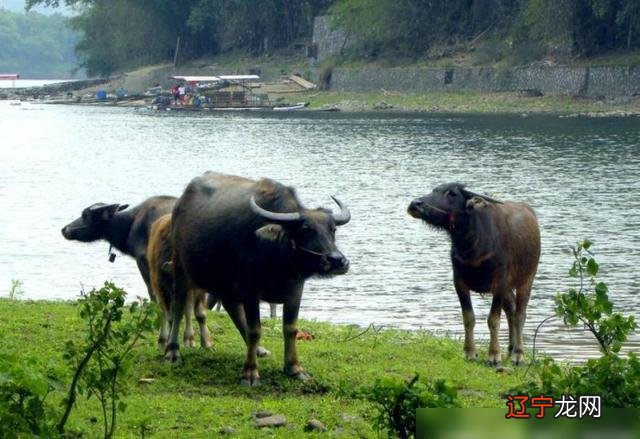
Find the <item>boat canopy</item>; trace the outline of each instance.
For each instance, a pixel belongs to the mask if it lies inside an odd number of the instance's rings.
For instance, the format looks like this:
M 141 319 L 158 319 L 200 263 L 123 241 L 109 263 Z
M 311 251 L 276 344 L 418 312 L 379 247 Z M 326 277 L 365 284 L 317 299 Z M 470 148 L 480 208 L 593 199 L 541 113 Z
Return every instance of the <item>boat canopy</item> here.
M 4 74 L 0 73 L 0 80 L 15 80 L 19 79 L 20 75 L 18 74 Z
M 257 75 L 231 75 L 209 76 L 190 76 L 174 75 L 169 77 L 169 79 L 182 80 L 188 82 L 207 82 L 230 81 L 237 81 L 256 80 L 261 78 Z

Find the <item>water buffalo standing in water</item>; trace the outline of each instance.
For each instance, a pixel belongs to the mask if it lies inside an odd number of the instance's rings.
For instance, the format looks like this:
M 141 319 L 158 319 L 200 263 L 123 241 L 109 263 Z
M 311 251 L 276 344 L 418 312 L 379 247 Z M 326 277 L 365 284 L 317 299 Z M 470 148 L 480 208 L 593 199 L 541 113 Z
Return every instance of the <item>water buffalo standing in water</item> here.
M 243 382 L 252 385 L 258 384 L 257 351 L 261 333 L 259 302 L 283 303 L 283 332 L 285 344 L 284 374 L 302 379 L 309 378 L 298 361 L 296 349 L 297 319 L 305 280 L 313 275 L 328 276 L 346 273 L 349 266 L 348 259 L 335 247 L 335 228 L 350 221 L 350 211 L 334 198 L 341 211 L 335 215 L 327 209 L 305 209 L 292 189 L 268 178 L 255 181 L 240 177 L 209 172 L 190 182 L 174 208 L 172 232 L 174 249 L 175 296 L 172 309 L 172 326 L 165 358 L 171 362 L 179 360 L 178 330 L 188 291 L 195 288 L 205 289 L 220 299 L 247 344 L 247 355 L 242 374 Z
M 430 194 L 414 200 L 410 203 L 408 211 L 411 216 L 424 220 L 427 224 L 447 232 L 451 239 L 451 255 L 454 283 L 462 309 L 465 332 L 464 350 L 468 359 L 476 357 L 473 331 L 475 320 L 469 291 L 491 292 L 493 297 L 488 322 L 490 333 L 489 362 L 495 365 L 501 362 L 498 334 L 500 322 L 501 307 L 506 313 L 509 329 L 509 353 L 514 364 L 522 363 L 524 357 L 522 333 L 526 317 L 526 310 L 540 255 L 540 233 L 535 213 L 529 205 L 518 202 L 501 202 L 487 196 L 473 193 L 457 182 L 438 186 Z
M 126 210 L 128 205 L 97 203 L 85 208 L 82 212 L 81 217 L 70 223 L 62 229 L 62 234 L 66 239 L 84 242 L 92 242 L 105 239 L 111 245 L 123 253 L 135 258 L 137 265 L 148 290 L 150 299 L 154 302 L 155 296 L 151 290 L 148 264 L 146 256 L 149 235 L 152 224 L 160 217 L 171 212 L 176 201 L 176 197 L 166 196 L 155 196 L 130 209 Z

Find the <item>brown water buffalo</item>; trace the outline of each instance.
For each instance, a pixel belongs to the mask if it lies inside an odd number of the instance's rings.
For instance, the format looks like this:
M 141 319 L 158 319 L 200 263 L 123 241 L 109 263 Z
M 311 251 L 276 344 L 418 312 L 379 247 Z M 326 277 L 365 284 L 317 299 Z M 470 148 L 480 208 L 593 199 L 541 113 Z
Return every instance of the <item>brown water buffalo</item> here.
M 163 322 L 158 341 L 159 345 L 165 349 L 169 333 L 171 318 L 171 306 L 173 294 L 173 272 L 171 234 L 171 214 L 166 214 L 154 222 L 150 231 L 147 254 L 150 277 L 151 290 L 155 295 L 163 313 Z M 188 294 L 185 309 L 185 323 L 184 342 L 186 346 L 193 347 L 194 333 L 192 325 L 192 318 L 194 314 L 198 322 L 201 346 L 208 349 L 211 345 L 210 336 L 206 323 L 205 291 L 201 290 L 190 290 Z
M 524 357 L 522 333 L 526 317 L 526 310 L 540 255 L 540 233 L 535 213 L 528 204 L 517 202 L 501 202 L 487 196 L 473 193 L 457 182 L 438 186 L 430 194 L 411 201 L 408 210 L 409 214 L 440 230 L 445 230 L 451 238 L 451 255 L 454 283 L 462 309 L 465 332 L 464 350 L 468 359 L 476 357 L 473 333 L 475 319 L 469 291 L 491 292 L 493 297 L 488 322 L 490 331 L 489 362 L 495 365 L 501 362 L 501 357 L 498 337 L 501 309 L 506 313 L 509 329 L 509 353 L 514 364 L 522 363 Z
M 138 268 L 147 287 L 150 299 L 155 301 L 155 296 L 151 290 L 148 264 L 146 256 L 149 235 L 152 224 L 160 217 L 171 212 L 176 201 L 176 197 L 166 196 L 155 196 L 128 210 L 128 205 L 97 203 L 85 208 L 82 212 L 81 217 L 66 225 L 62 230 L 62 235 L 69 240 L 85 242 L 92 242 L 100 240 L 105 240 L 111 245 L 123 253 L 133 257 L 136 261 Z
M 347 273 L 349 262 L 335 246 L 335 228 L 350 221 L 350 211 L 334 198 L 341 211 L 335 215 L 327 209 L 304 209 L 293 189 L 270 179 L 252 180 L 240 177 L 209 172 L 190 182 L 174 208 L 172 232 L 174 249 L 175 293 L 170 337 L 165 358 L 169 361 L 177 361 L 179 357 L 178 330 L 188 291 L 194 288 L 205 289 L 219 298 L 247 344 L 247 355 L 242 374 L 243 382 L 252 385 L 258 384 L 257 349 L 261 334 L 259 300 L 283 304 L 283 333 L 285 342 L 284 373 L 302 379 L 309 378 L 298 361 L 296 349 L 297 319 L 305 280 L 313 275 L 328 276 Z

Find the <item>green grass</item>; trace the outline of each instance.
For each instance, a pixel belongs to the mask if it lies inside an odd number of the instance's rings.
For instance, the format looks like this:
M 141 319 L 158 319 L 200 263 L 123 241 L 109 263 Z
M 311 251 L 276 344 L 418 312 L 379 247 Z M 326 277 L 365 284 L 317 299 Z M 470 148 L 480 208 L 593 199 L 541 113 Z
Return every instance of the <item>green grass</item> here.
M 631 114 L 640 114 L 640 101 L 625 103 L 615 103 L 577 98 L 565 95 L 547 95 L 540 97 L 520 97 L 517 93 L 457 92 L 402 93 L 395 92 L 358 93 L 352 92 L 314 92 L 316 93 L 297 94 L 288 98 L 292 103 L 294 100 L 311 102 L 309 108 L 316 109 L 336 107 L 344 111 L 376 111 L 376 106 L 383 102 L 393 106 L 393 110 L 441 113 L 483 113 L 504 114 L 508 113 L 547 114 Z
M 284 377 L 281 371 L 283 350 L 280 320 L 265 320 L 263 324 L 263 345 L 274 352 L 272 356 L 260 360 L 261 386 L 254 388 L 241 387 L 239 376 L 245 352 L 241 339 L 225 314 L 210 312 L 208 322 L 214 341 L 214 349 L 206 351 L 199 348 L 183 349 L 183 363 L 179 365 L 165 364 L 155 342 L 155 334 L 144 340 L 136 353 L 130 395 L 126 397 L 127 411 L 119 416 L 117 437 L 140 437 L 141 424 L 148 426 L 150 437 L 216 437 L 222 427 L 234 427 L 237 437 L 277 437 L 320 436 L 322 433 L 304 433 L 305 423 L 312 418 L 320 419 L 333 435 L 343 431 L 344 437 L 378 437 L 371 423 L 374 413 L 369 403 L 349 397 L 350 390 L 373 383 L 377 377 L 390 376 L 409 378 L 418 373 L 424 379 L 445 378 L 458 388 L 460 403 L 466 407 L 506 407 L 502 397 L 507 390 L 520 383 L 526 369 L 520 368 L 502 374 L 485 365 L 486 347 L 483 343 L 478 346 L 484 358 L 475 363 L 463 360 L 461 342 L 448 338 L 436 337 L 427 333 L 396 330 L 366 331 L 354 326 L 340 326 L 308 321 L 301 322 L 300 328 L 314 335 L 314 341 L 298 341 L 300 360 L 314 378 L 313 382 L 303 383 Z M 65 369 L 62 354 L 64 341 L 83 338 L 84 322 L 77 316 L 77 308 L 73 303 L 39 301 L 33 302 L 1 299 L 0 304 L 0 337 L 4 355 L 16 355 L 32 368 L 54 367 L 69 379 L 70 371 Z M 70 420 L 69 430 L 87 432 L 88 437 L 98 437 L 101 431 L 101 419 L 96 402 L 80 397 Z M 257 430 L 253 425 L 252 414 L 261 409 L 284 415 L 289 423 L 287 427 L 271 430 Z M 138 378 L 155 378 L 153 384 L 138 384 Z M 49 402 L 60 401 L 63 393 L 55 392 Z

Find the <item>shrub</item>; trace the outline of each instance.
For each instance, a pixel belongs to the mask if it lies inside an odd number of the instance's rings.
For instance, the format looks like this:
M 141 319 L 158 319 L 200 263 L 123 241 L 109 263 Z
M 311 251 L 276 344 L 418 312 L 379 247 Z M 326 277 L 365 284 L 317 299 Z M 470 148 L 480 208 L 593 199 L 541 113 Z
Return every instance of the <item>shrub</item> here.
M 126 292 L 110 282 L 105 282 L 104 287 L 83 295 L 79 301 L 80 307 L 80 315 L 87 323 L 87 330 L 84 342 L 78 345 L 72 340 L 66 341 L 64 357 L 75 372 L 68 394 L 64 401 L 65 411 L 58 427 L 60 432 L 64 432 L 64 425 L 75 402 L 77 393 L 84 394 L 87 398 L 96 397 L 101 404 L 105 439 L 114 436 L 118 411 L 124 411 L 126 406 L 122 399 L 127 393 L 127 387 L 124 383 L 132 361 L 132 352 L 138 341 L 144 337 L 145 332 L 151 331 L 154 327 L 157 311 L 146 302 L 141 306 L 137 301 L 125 308 Z
M 416 429 L 416 409 L 421 408 L 441 408 L 458 407 L 456 389 L 450 384 L 443 380 L 436 380 L 425 383 L 419 381 L 419 376 L 417 375 L 412 379 L 408 381 L 396 378 L 386 377 L 378 379 L 372 387 L 360 389 L 358 393 L 359 397 L 374 403 L 378 412 L 375 422 L 379 432 L 385 431 L 390 435 L 396 435 L 401 438 L 414 437 Z
M 80 315 L 87 323 L 86 337 L 80 344 L 70 340 L 65 343 L 64 357 L 71 369 L 72 381 L 67 388 L 53 372 L 44 373 L 26 366 L 29 362 L 22 358 L 6 357 L 0 359 L 0 438 L 27 437 L 56 437 L 68 434 L 65 428 L 70 414 L 75 405 L 78 394 L 97 398 L 101 404 L 104 424 L 104 438 L 112 438 L 115 432 L 117 412 L 126 409 L 122 399 L 127 393 L 127 388 L 124 384 L 132 361 L 132 353 L 139 340 L 143 338 L 145 333 L 153 328 L 158 310 L 145 302 L 125 306 L 126 292 L 109 282 L 105 282 L 104 287 L 82 295 L 79 301 Z M 54 390 L 65 391 L 67 395 L 62 402 L 63 411 L 59 413 L 47 400 L 48 395 Z
M 331 86 L 331 82 L 333 70 L 336 64 L 334 59 L 328 59 L 320 66 L 318 76 L 318 90 L 325 91 L 329 90 Z
M 53 409 L 45 402 L 48 396 L 54 389 L 62 387 L 57 378 L 49 374 L 44 374 L 26 365 L 32 362 L 10 356 L 3 356 L 0 360 L 0 438 L 15 438 L 30 435 L 44 437 L 55 436 L 54 419 Z
M 633 316 L 626 317 L 616 312 L 608 295 L 609 289 L 605 283 L 597 280 L 599 266 L 591 250 L 592 242 L 585 240 L 570 249 L 574 260 L 569 271 L 570 278 L 577 279 L 577 285 L 556 296 L 556 316 L 561 317 L 566 325 L 574 327 L 580 323 L 594 335 L 603 354 L 600 358 L 590 360 L 583 366 L 569 366 L 559 364 L 548 358 L 544 359 L 532 381 L 523 385 L 521 389 L 514 389 L 514 393 L 537 394 L 544 394 L 558 398 L 564 395 L 600 395 L 602 406 L 611 408 L 640 407 L 640 362 L 635 354 L 630 353 L 626 359 L 618 355 L 622 345 L 637 326 Z

